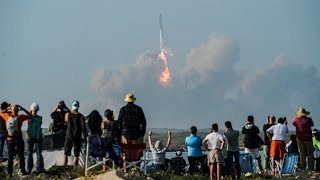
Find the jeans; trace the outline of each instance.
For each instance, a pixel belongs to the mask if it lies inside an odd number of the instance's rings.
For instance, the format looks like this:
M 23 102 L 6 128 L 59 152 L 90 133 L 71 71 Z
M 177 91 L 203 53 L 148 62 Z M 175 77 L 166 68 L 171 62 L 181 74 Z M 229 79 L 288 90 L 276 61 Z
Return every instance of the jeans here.
M 7 170 L 9 174 L 12 174 L 13 172 L 13 160 L 15 155 L 18 154 L 19 159 L 19 163 L 21 172 L 25 172 L 25 165 L 24 148 L 24 143 L 21 132 L 20 134 L 17 133 L 16 136 L 15 134 L 11 140 L 7 140 L 8 155 L 9 155 L 8 161 L 8 165 Z
M 314 161 L 313 152 L 314 150 L 312 141 L 301 141 L 297 140 L 297 142 L 300 158 L 300 168 L 303 170 L 307 169 L 306 168 L 306 155 L 308 159 L 308 170 L 314 170 Z
M 241 170 L 240 166 L 239 159 L 240 154 L 239 151 L 227 151 L 227 155 L 229 164 L 229 168 L 230 174 L 233 178 L 235 177 L 234 172 L 234 165 L 236 170 L 237 174 L 237 177 L 240 178 L 241 174 Z
M 264 169 L 267 170 L 271 170 L 270 165 L 270 145 L 265 145 L 263 146 L 264 160 Z
M 4 134 L 0 134 L 0 158 L 4 157 L 3 156 L 3 151 L 5 143 L 6 137 L 7 139 L 7 134 L 6 133 Z
M 34 147 L 35 149 L 37 159 L 36 164 L 36 170 L 39 171 L 43 170 L 44 168 L 44 162 L 42 154 L 42 139 L 38 140 L 31 139 L 31 140 L 27 142 L 27 169 L 28 171 L 32 171 L 34 163 L 33 162 L 33 157 Z

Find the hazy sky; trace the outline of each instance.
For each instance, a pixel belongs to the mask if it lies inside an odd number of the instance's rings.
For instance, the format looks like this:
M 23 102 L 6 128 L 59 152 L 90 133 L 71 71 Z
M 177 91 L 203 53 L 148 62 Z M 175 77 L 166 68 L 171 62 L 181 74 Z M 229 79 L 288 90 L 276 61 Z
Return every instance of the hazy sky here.
M 255 78 L 255 72 L 268 71 L 264 69 L 270 66 L 279 55 L 290 59 L 290 63 L 298 64 L 307 68 L 312 66 L 316 71 L 312 76 L 317 82 L 320 56 L 320 10 L 320 1 L 316 0 L 302 1 L 287 0 L 249 1 L 203 1 L 179 0 L 153 1 L 148 0 L 140 1 L 109 1 L 65 0 L 17 1 L 1 0 L 0 5 L 0 71 L 2 75 L 2 82 L 0 88 L 0 101 L 8 101 L 12 103 L 18 103 L 28 108 L 33 101 L 38 102 L 45 121 L 45 127 L 51 121 L 49 115 L 51 111 L 60 99 L 64 99 L 69 106 L 74 99 L 87 102 L 92 98 L 99 98 L 100 94 L 92 90 L 92 81 L 100 70 L 111 72 L 119 72 L 119 67 L 135 64 L 141 55 L 147 52 L 159 53 L 159 14 L 162 12 L 167 43 L 175 55 L 169 59 L 170 70 L 174 74 L 182 69 L 187 69 L 191 61 L 195 66 L 202 62 L 202 58 L 189 59 L 194 54 L 193 48 L 210 47 L 210 37 L 215 33 L 228 38 L 226 46 L 235 46 L 235 61 L 230 66 L 234 67 L 241 72 L 241 81 L 249 81 Z M 172 127 L 165 122 L 161 123 L 157 121 L 163 117 L 153 117 L 152 113 L 157 110 L 150 108 L 156 103 L 142 98 L 149 87 L 139 86 L 135 92 L 138 96 L 138 104 L 145 106 L 147 116 L 157 120 L 150 120 L 149 127 Z M 110 105 L 117 112 L 120 105 L 124 104 L 122 99 L 126 92 L 120 85 L 118 102 Z M 289 117 L 293 116 L 293 112 L 301 104 L 296 104 L 291 108 L 284 109 L 292 112 L 285 112 Z M 190 120 L 185 120 L 181 128 L 185 128 L 195 123 Z M 198 93 L 199 98 L 207 96 L 207 91 L 193 91 Z M 221 42 L 224 47 L 225 39 L 213 38 L 212 42 Z M 285 75 L 294 74 L 299 77 L 299 73 L 294 69 Z M 92 109 L 82 107 L 82 111 L 87 113 Z M 233 85 L 229 88 L 239 90 L 241 85 L 235 87 Z M 315 110 L 319 107 L 311 107 L 306 101 L 306 106 Z M 198 123 L 203 127 L 212 123 Z M 240 77 L 235 74 L 232 82 L 238 83 L 234 78 Z M 108 103 L 96 107 L 109 107 Z M 273 78 L 267 78 L 269 83 L 273 83 Z M 179 120 L 173 126 L 179 128 Z M 260 112 L 260 119 L 266 114 Z M 212 108 L 216 109 L 217 104 L 212 104 Z M 285 91 L 293 86 L 285 86 Z M 241 118 L 249 115 L 244 113 Z M 305 78 L 310 78 L 307 72 Z M 269 108 L 261 106 L 261 109 Z M 165 114 L 172 111 L 164 111 Z M 274 79 L 280 78 L 275 75 Z M 188 108 L 185 113 L 190 112 Z M 178 114 L 171 117 L 176 118 Z

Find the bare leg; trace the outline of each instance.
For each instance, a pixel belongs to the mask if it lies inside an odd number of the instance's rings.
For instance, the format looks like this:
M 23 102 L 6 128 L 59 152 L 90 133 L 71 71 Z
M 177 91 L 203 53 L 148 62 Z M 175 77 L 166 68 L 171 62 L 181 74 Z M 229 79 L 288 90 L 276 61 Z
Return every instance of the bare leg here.
M 272 159 L 272 173 L 276 173 L 275 172 L 275 157 L 271 157 Z M 274 175 L 275 174 L 273 174 L 273 175 Z
M 213 164 L 211 164 L 209 165 L 210 175 L 210 180 L 213 180 L 214 176 L 213 175 L 213 171 L 214 167 Z
M 103 172 L 107 171 L 106 170 L 106 160 L 105 162 L 106 158 L 104 156 L 102 160 L 103 160 L 103 165 L 102 163 L 103 168 Z
M 128 172 L 126 170 L 126 160 L 125 162 L 126 158 L 125 153 L 123 153 L 123 165 L 124 173 Z
M 67 165 L 68 163 L 68 156 L 66 155 L 64 155 L 64 165 Z
M 216 172 L 217 180 L 220 180 L 221 178 L 221 164 L 220 163 L 216 163 Z
M 78 156 L 75 156 L 73 161 L 75 161 L 73 163 L 75 167 L 78 166 L 78 158 L 79 160 Z
M 261 158 L 259 156 L 256 160 L 256 161 L 258 165 L 259 171 L 262 172 L 263 170 L 261 162 Z

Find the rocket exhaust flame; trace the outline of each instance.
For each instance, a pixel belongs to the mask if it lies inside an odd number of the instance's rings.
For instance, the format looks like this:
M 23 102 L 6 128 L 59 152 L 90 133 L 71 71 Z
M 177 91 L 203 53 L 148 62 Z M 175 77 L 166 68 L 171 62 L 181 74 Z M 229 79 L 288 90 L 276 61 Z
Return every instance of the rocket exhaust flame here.
M 162 72 L 159 78 L 161 84 L 166 85 L 170 83 L 172 78 L 171 77 L 168 65 L 168 60 L 167 55 L 173 56 L 173 54 L 170 49 L 166 49 L 165 44 L 165 42 L 163 34 L 163 27 L 162 20 L 162 16 L 160 13 L 160 47 L 161 51 L 159 55 L 159 57 L 163 62 L 163 67 Z

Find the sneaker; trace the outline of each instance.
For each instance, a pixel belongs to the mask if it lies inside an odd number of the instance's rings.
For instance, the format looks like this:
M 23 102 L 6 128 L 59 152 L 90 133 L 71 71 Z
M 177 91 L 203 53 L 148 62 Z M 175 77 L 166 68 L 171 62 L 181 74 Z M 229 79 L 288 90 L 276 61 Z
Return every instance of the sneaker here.
M 46 173 L 45 169 L 41 169 L 39 170 L 36 171 L 37 174 Z
M 27 175 L 29 174 L 25 171 L 20 171 L 20 175 L 25 176 L 23 175 Z

